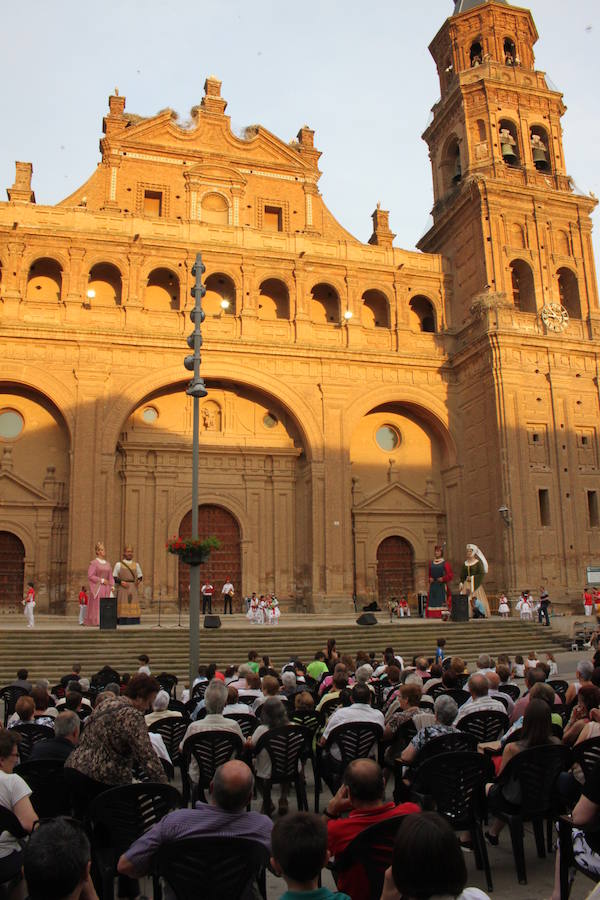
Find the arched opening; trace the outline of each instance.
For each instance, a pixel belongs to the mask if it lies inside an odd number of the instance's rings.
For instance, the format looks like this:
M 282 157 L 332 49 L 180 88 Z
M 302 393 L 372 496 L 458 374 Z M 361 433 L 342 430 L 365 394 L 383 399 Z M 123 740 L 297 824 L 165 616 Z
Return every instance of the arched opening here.
M 513 66 L 518 65 L 518 60 L 515 43 L 513 39 L 507 36 L 504 40 L 503 51 L 504 49 L 504 61 L 506 65 Z
M 545 172 L 551 171 L 551 167 L 549 149 L 549 139 L 546 130 L 541 126 L 536 125 L 530 128 L 530 138 L 533 162 L 535 167 L 538 171 Z
M 571 239 L 569 234 L 564 230 L 558 230 L 556 234 L 555 243 L 557 254 L 563 256 L 571 256 Z
M 432 333 L 436 333 L 436 323 L 434 306 L 429 299 L 423 296 L 416 296 L 411 299 L 409 306 L 410 308 L 410 322 L 411 330 Z
M 89 275 L 86 297 L 92 306 L 108 306 L 121 305 L 122 297 L 122 283 L 121 274 L 118 268 L 112 264 L 106 263 L 98 263 L 91 268 Z
M 55 302 L 60 301 L 62 285 L 62 270 L 60 265 L 56 260 L 49 258 L 39 258 L 31 264 L 28 275 L 26 293 L 26 299 L 33 300 Z
M 289 293 L 285 283 L 276 278 L 270 278 L 260 284 L 258 303 L 258 318 L 265 320 L 289 319 Z
M 23 598 L 24 588 L 24 572 L 25 550 L 22 542 L 14 533 L 7 531 L 0 531 L 0 606 L 15 610 L 19 608 Z
M 201 202 L 201 221 L 207 223 L 222 225 L 229 225 L 229 205 L 226 198 L 222 195 L 217 193 L 211 192 L 203 196 Z
M 180 286 L 178 276 L 168 268 L 158 268 L 151 271 L 148 277 L 144 300 L 144 305 L 146 309 L 157 311 L 180 310 Z
M 470 63 L 471 67 L 475 67 L 481 65 L 483 61 L 483 49 L 481 41 L 477 40 L 472 43 L 470 50 Z
M 459 184 L 462 179 L 462 168 L 459 141 L 457 137 L 454 134 L 449 140 L 444 150 L 442 158 L 442 174 L 444 187 L 444 191 L 448 192 Z
M 234 282 L 229 276 L 222 273 L 213 273 L 205 280 L 206 293 L 202 301 L 204 312 L 208 315 L 214 316 L 223 315 L 235 315 L 236 311 L 236 291 Z
M 532 313 L 536 313 L 536 303 L 534 279 L 531 267 L 524 260 L 513 260 L 510 265 L 512 291 L 513 301 L 515 308 L 523 312 Z
M 340 303 L 337 291 L 330 284 L 320 283 L 313 287 L 311 293 L 311 321 L 316 324 L 340 323 Z
M 509 166 L 514 167 L 520 166 L 521 162 L 517 129 L 515 124 L 511 121 L 507 119 L 502 119 L 499 124 L 499 132 L 500 148 L 503 161 Z
M 201 566 L 201 579 L 209 578 L 214 587 L 213 612 L 223 611 L 220 605 L 222 601 L 221 588 L 228 579 L 233 583 L 235 591 L 233 605 L 234 610 L 239 612 L 242 592 L 241 539 L 239 523 L 236 518 L 227 510 L 221 506 L 205 504 L 198 507 L 198 525 L 200 537 L 216 536 L 221 543 L 220 549 L 211 551 L 209 560 Z M 185 602 L 189 602 L 190 567 L 180 561 L 178 583 L 179 598 Z M 178 536 L 189 538 L 192 532 L 192 510 L 183 517 Z
M 557 271 L 560 301 L 568 313 L 570 318 L 577 319 L 581 319 L 581 309 L 580 296 L 577 277 L 574 272 L 567 268 L 562 268 Z
M 362 296 L 361 317 L 361 323 L 363 327 L 371 329 L 376 328 L 390 328 L 389 307 L 387 297 L 380 291 L 373 289 L 364 292 Z
M 394 535 L 382 540 L 377 549 L 377 579 L 379 604 L 384 607 L 392 596 L 399 597 L 404 594 L 414 591 L 415 582 L 414 567 L 414 551 L 412 545 L 402 537 Z

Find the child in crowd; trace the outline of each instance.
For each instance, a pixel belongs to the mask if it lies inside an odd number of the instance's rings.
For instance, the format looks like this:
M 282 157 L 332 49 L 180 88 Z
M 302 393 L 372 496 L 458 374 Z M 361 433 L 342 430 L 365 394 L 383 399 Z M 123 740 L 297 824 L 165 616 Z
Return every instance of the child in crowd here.
M 81 589 L 79 596 L 79 625 L 84 625 L 87 617 L 87 609 L 89 601 L 89 598 L 84 584 Z
M 298 812 L 279 819 L 273 829 L 271 839 L 272 849 L 271 866 L 274 872 L 285 880 L 288 890 L 281 895 L 280 900 L 301 900 L 305 897 L 309 897 L 313 900 L 351 900 L 345 893 L 333 892 L 323 886 L 318 885 L 320 873 L 329 860 L 329 853 L 327 847 L 327 827 L 322 817 L 306 812 Z
M 440 665 L 445 658 L 444 649 L 446 642 L 446 638 L 437 638 L 437 645 L 435 653 L 435 663 Z
M 553 653 L 549 652 L 546 655 L 547 664 L 549 668 L 549 678 L 555 678 L 558 674 L 558 666 Z
M 499 598 L 498 614 L 502 618 L 509 618 L 510 614 L 510 608 L 508 600 L 504 592 L 501 592 Z
M 525 666 L 523 656 L 520 654 L 515 655 L 515 660 L 513 668 L 513 677 L 518 678 L 524 678 Z
M 526 659 L 524 664 L 526 670 L 530 668 L 537 668 L 539 664 L 539 661 L 536 656 L 535 651 L 531 651 L 528 655 L 527 659 Z
M 24 600 L 22 601 L 24 609 L 24 613 L 27 620 L 27 628 L 34 628 L 34 626 L 35 591 L 33 582 L 28 582 L 28 588 Z

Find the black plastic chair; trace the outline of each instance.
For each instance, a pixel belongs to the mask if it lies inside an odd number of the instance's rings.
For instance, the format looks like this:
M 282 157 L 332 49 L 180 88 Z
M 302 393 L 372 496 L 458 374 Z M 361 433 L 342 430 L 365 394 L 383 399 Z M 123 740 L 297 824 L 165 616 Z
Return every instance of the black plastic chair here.
M 64 776 L 64 760 L 28 760 L 15 767 L 14 771 L 23 778 L 32 791 L 31 802 L 39 818 L 52 818 L 52 817 L 72 814 L 72 803 L 70 790 Z
M 178 683 L 178 679 L 176 675 L 167 672 L 163 672 L 155 676 L 162 689 L 166 691 L 172 699 L 176 699 L 176 687 Z
M 593 771 L 597 769 L 600 764 L 600 736 L 583 741 L 572 748 L 572 752 L 573 762 L 579 764 L 583 772 L 585 782 Z
M 153 733 L 160 734 L 163 739 L 164 743 L 173 765 L 179 768 L 181 772 L 182 784 L 184 781 L 184 766 L 183 757 L 179 747 L 184 737 L 187 730 L 188 724 L 187 720 L 181 717 L 169 716 L 155 722 L 149 726 L 148 731 Z
M 455 700 L 459 708 L 471 697 L 470 692 L 466 691 L 461 688 L 454 688 L 445 690 L 445 694 Z
M 0 699 L 4 704 L 4 727 L 6 728 L 9 717 L 14 714 L 17 700 L 28 693 L 25 689 L 14 685 L 8 685 L 0 688 Z
M 256 716 L 249 713 L 224 713 L 224 717 L 238 722 L 242 731 L 244 738 L 246 739 L 250 737 L 256 729 L 260 723 Z
M 133 843 L 168 813 L 182 806 L 181 794 L 174 786 L 148 783 L 123 785 L 100 793 L 89 805 L 88 817 L 92 840 L 92 857 L 102 885 L 101 900 L 111 900 L 114 896 L 114 879 L 119 858 Z
M 54 729 L 48 726 L 33 724 L 19 724 L 11 727 L 11 731 L 17 732 L 22 736 L 18 746 L 19 758 L 21 763 L 26 762 L 30 755 L 34 744 L 37 742 L 55 738 Z
M 382 894 L 385 871 L 391 864 L 394 843 L 397 834 L 405 817 L 398 815 L 387 819 L 364 829 L 360 834 L 349 843 L 342 853 L 337 854 L 331 866 L 336 883 L 340 874 L 358 864 L 362 867 L 369 886 L 369 900 L 379 900 Z
M 252 897 L 251 888 L 253 883 L 257 884 L 261 897 L 266 898 L 266 880 L 265 876 L 270 854 L 264 845 L 255 840 L 240 838 L 223 837 L 219 838 L 190 838 L 163 845 L 157 853 L 155 862 L 157 874 L 168 883 L 178 900 L 196 900 L 200 896 L 205 900 L 240 900 Z M 155 894 L 157 900 L 161 898 L 163 894 Z
M 575 826 L 568 818 L 561 816 L 558 821 L 559 831 L 560 853 L 560 896 L 561 900 L 568 900 L 576 872 L 580 872 L 596 883 L 598 876 L 579 864 L 578 864 L 574 854 L 572 833 Z M 596 827 L 593 831 L 597 834 L 598 829 Z
M 208 681 L 197 683 L 193 688 L 190 695 L 190 701 L 194 701 L 195 705 L 201 701 L 204 697 L 207 688 L 209 683 Z
M 343 704 L 339 697 L 335 697 L 325 701 L 318 713 L 321 719 L 323 727 L 333 712 Z
M 505 693 L 515 702 L 519 699 L 520 695 L 520 689 L 518 685 L 514 684 L 500 684 L 498 687 L 498 691 Z
M 420 766 L 434 757 L 444 754 L 455 752 L 477 752 L 477 739 L 470 733 L 457 731 L 459 732 L 449 732 L 430 739 L 417 754 L 411 766 L 411 770 L 416 772 Z
M 183 795 L 186 806 L 188 802 L 190 794 L 189 766 L 193 756 L 198 766 L 199 779 L 192 789 L 192 805 L 196 802 L 198 794 L 205 803 L 205 789 L 209 787 L 215 772 L 218 767 L 231 759 L 242 756 L 244 745 L 242 738 L 235 733 L 215 730 L 198 732 L 189 736 L 182 747 L 183 762 L 185 775 L 183 782 Z
M 317 748 L 317 752 L 315 772 L 315 812 L 319 812 L 319 800 L 321 789 L 321 780 L 325 780 L 333 794 L 339 789 L 343 774 L 348 764 L 355 759 L 368 757 L 372 752 L 373 746 L 377 744 L 377 753 L 379 757 L 383 730 L 380 725 L 370 722 L 354 722 L 337 726 L 330 733 L 323 748 Z M 338 748 L 341 759 L 337 760 L 331 753 L 333 746 Z
M 483 711 L 470 713 L 461 718 L 457 725 L 460 730 L 471 734 L 477 738 L 478 743 L 492 742 L 498 740 L 508 730 L 509 724 L 508 714 L 490 710 Z
M 320 727 L 320 722 L 319 717 L 315 710 L 294 710 L 294 712 L 291 720 L 293 724 L 300 725 L 309 729 L 313 737 Z
M 238 702 L 244 704 L 248 706 L 253 706 L 253 705 L 257 698 L 255 696 L 251 695 L 238 694 Z
M 4 806 L 0 806 L 0 833 L 7 832 L 21 842 L 30 835 L 23 829 L 19 821 L 14 813 Z M 5 891 L 4 884 L 8 885 L 11 881 L 20 875 L 22 866 L 22 854 L 16 855 L 15 853 L 16 858 L 13 862 L 13 871 L 6 873 L 7 882 L 0 882 L 0 898 L 5 898 L 9 896 Z M 8 859 L 4 858 L 5 867 Z
M 185 719 L 189 722 L 189 717 L 187 707 L 188 706 L 181 701 L 173 698 L 171 698 L 168 705 L 167 709 L 174 712 L 180 712 Z
M 412 787 L 415 794 L 432 798 L 438 813 L 443 816 L 456 831 L 470 831 L 473 837 L 476 865 L 485 871 L 488 891 L 493 891 L 493 886 L 489 860 L 483 834 L 482 823 L 485 812 L 485 784 L 494 778 L 494 769 L 490 759 L 479 753 L 457 751 L 434 756 L 423 763 L 415 773 Z
M 447 693 L 447 689 L 443 683 L 439 683 L 434 685 L 424 693 L 431 697 L 435 700 L 439 696 L 443 694 Z
M 497 806 L 491 798 L 489 806 L 490 812 L 509 825 L 516 870 L 519 883 L 527 884 L 523 836 L 523 822 L 531 821 L 533 827 L 538 857 L 545 858 L 545 848 L 543 824 L 545 819 L 550 824 L 560 813 L 560 802 L 555 789 L 555 783 L 560 773 L 568 769 L 571 759 L 570 749 L 558 743 L 524 750 L 510 760 L 496 781 L 501 786 L 513 780 L 519 784 L 521 799 L 514 813 L 507 812 L 502 801 Z M 549 826 L 547 836 L 549 853 L 551 850 L 551 835 Z
M 119 672 L 109 666 L 105 666 L 91 677 L 91 688 L 94 692 L 94 694 L 100 692 L 109 684 L 116 684 L 120 685 L 121 679 Z
M 294 784 L 296 794 L 298 809 L 308 811 L 308 805 L 303 766 L 311 746 L 312 736 L 310 730 L 302 726 L 290 724 L 270 729 L 259 737 L 256 745 L 253 749 L 254 756 L 258 755 L 263 750 L 267 752 L 271 763 L 271 776 L 267 779 L 262 779 L 263 789 L 263 799 L 266 809 L 271 807 L 271 787 L 275 784 Z
M 508 695 L 504 696 L 501 696 L 499 691 L 499 693 L 494 695 L 494 699 L 501 703 L 504 707 L 508 714 L 509 706 L 509 700 Z
M 567 681 L 560 679 L 549 679 L 547 682 L 554 690 L 556 694 L 558 694 L 564 704 L 566 695 L 569 685 Z

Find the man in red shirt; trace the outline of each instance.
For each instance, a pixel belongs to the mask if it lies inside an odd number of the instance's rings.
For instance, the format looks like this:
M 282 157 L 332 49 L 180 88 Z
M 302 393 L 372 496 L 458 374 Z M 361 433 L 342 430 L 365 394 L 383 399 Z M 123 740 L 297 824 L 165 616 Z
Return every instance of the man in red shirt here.
M 385 802 L 385 786 L 382 769 L 375 760 L 364 758 L 352 761 L 347 767 L 344 774 L 344 783 L 326 807 L 325 812 L 328 822 L 328 850 L 333 857 L 340 854 L 364 829 L 392 817 L 398 817 L 421 811 L 416 804 L 409 802 L 396 805 L 393 801 Z M 370 891 L 365 869 L 358 863 L 339 874 L 337 886 L 339 890 L 346 893 L 354 900 L 369 900 Z M 339 818 L 343 814 L 348 814 L 346 818 Z

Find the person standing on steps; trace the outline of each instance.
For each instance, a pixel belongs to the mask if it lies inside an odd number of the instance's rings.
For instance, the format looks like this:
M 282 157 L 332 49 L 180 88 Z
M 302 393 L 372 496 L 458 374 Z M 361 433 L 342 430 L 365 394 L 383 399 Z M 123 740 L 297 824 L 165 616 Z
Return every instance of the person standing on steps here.
M 212 598 L 214 591 L 214 587 L 208 578 L 207 578 L 201 586 L 202 602 L 202 614 L 206 614 L 208 610 L 208 614 L 212 614 Z
M 231 581 L 229 576 L 228 576 L 221 590 L 223 598 L 224 606 L 223 614 L 225 615 L 227 613 L 227 609 L 229 606 L 229 613 L 232 614 L 232 601 L 234 594 L 234 587 Z
M 24 611 L 27 621 L 27 628 L 34 628 L 34 626 L 35 591 L 33 582 L 28 582 L 28 588 L 25 597 L 23 601 Z

